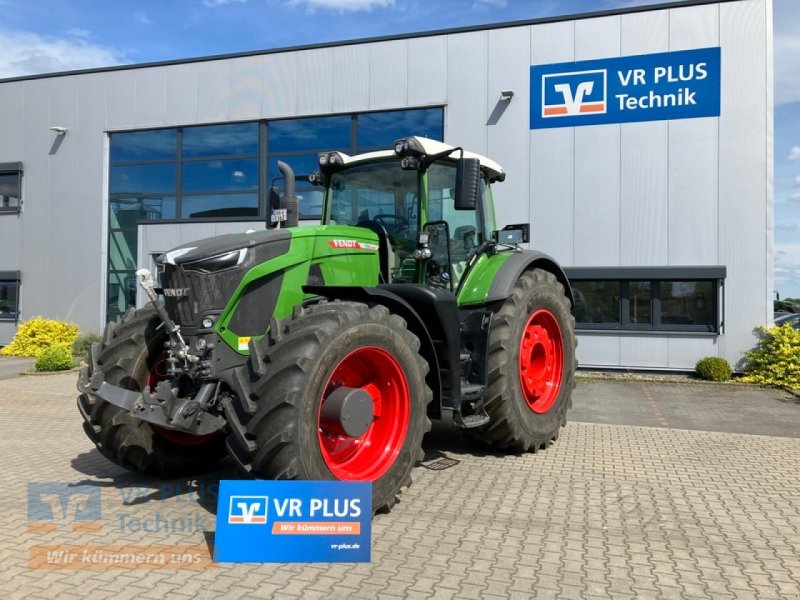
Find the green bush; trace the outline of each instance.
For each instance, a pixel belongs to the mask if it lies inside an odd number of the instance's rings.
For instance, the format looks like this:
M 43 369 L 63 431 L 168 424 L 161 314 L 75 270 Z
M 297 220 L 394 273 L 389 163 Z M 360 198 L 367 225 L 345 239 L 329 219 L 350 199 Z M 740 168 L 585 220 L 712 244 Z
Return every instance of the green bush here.
M 63 344 L 55 344 L 42 352 L 37 358 L 35 362 L 35 370 L 41 372 L 69 370 L 73 367 L 73 359 L 70 346 Z
M 47 319 L 37 316 L 21 324 L 11 343 L 0 350 L 0 354 L 8 356 L 20 356 L 37 357 L 47 349 L 56 344 L 63 344 L 70 348 L 78 333 L 78 327 L 73 324 Z
M 101 336 L 93 333 L 79 335 L 72 344 L 72 355 L 80 359 L 85 359 L 88 357 L 88 353 L 93 343 L 99 343 L 101 340 Z
M 710 381 L 727 381 L 731 378 L 732 372 L 732 368 L 728 362 L 724 359 L 719 357 L 705 357 L 696 362 L 695 370 L 699 378 Z
M 783 326 L 763 327 L 755 328 L 759 339 L 757 346 L 745 353 L 745 376 L 740 380 L 744 382 L 800 389 L 800 331 L 793 328 L 790 323 Z

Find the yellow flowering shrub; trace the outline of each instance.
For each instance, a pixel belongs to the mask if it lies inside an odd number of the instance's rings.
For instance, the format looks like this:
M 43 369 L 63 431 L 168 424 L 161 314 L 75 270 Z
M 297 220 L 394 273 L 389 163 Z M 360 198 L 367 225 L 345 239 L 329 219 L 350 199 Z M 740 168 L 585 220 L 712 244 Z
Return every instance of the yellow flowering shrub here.
M 48 348 L 57 344 L 64 344 L 70 347 L 79 333 L 77 325 L 59 321 L 46 319 L 38 316 L 21 323 L 11 343 L 0 350 L 0 354 L 8 356 L 18 356 L 37 357 Z
M 745 376 L 740 380 L 744 382 L 778 386 L 796 389 L 800 389 L 800 331 L 793 328 L 791 324 L 780 326 L 774 326 L 770 328 L 762 327 L 756 328 L 759 339 L 759 343 L 745 354 Z

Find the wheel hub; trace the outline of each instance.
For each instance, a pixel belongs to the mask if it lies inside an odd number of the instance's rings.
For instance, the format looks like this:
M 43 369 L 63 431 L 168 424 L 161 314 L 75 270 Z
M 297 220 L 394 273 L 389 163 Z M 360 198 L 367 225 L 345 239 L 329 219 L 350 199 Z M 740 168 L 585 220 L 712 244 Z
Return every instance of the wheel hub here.
M 560 391 L 563 368 L 563 345 L 561 331 L 554 315 L 546 310 L 537 310 L 529 319 L 522 333 L 519 352 L 519 376 L 522 392 L 526 402 L 532 411 L 538 413 L 545 413 L 554 405 Z
M 345 435 L 355 438 L 362 436 L 373 422 L 374 414 L 373 399 L 368 392 L 361 388 L 339 387 L 328 395 L 321 407 L 320 420 L 323 427 L 332 434 Z

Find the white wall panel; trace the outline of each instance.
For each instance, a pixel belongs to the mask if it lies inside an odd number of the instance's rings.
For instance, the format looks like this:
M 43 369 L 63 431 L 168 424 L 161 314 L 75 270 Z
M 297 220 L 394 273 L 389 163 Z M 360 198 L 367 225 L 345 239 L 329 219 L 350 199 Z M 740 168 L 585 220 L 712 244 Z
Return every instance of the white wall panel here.
M 448 104 L 445 114 L 445 140 L 451 144 L 465 147 L 475 152 L 485 154 L 487 145 L 486 129 L 481 126 L 487 120 L 487 100 L 484 91 L 487 86 L 487 52 L 488 36 L 486 31 L 465 34 L 448 35 L 447 91 Z
M 211 61 L 197 64 L 198 123 L 206 123 L 223 122 L 229 118 L 230 93 L 230 61 Z
M 649 337 L 637 335 L 631 335 L 629 336 L 620 336 L 619 344 L 620 348 L 620 356 L 619 354 L 620 365 L 643 368 L 653 368 L 654 365 L 668 365 L 669 343 L 667 337 Z
M 719 5 L 711 4 L 707 5 L 672 9 L 668 12 L 670 16 L 669 33 L 670 49 L 672 51 L 716 46 L 719 42 Z
M 369 105 L 371 109 L 395 108 L 407 105 L 408 101 L 408 40 L 397 40 L 395 41 L 382 42 L 369 45 L 369 58 L 370 62 L 369 73 Z
M 55 134 L 48 129 L 52 124 L 50 117 L 52 80 L 43 79 L 24 82 L 25 110 L 22 116 L 24 136 L 22 158 L 25 170 L 23 183 L 22 254 L 22 272 L 24 295 L 20 309 L 22 318 L 26 319 L 38 314 L 47 315 L 49 300 L 52 295 L 48 282 L 50 274 L 49 247 L 50 223 L 50 206 L 57 194 L 51 194 L 50 179 L 50 151 Z
M 586 334 L 579 334 L 576 355 L 579 366 L 586 367 L 612 367 L 620 365 L 620 338 L 616 335 Z
M 720 4 L 720 44 L 723 50 L 722 63 L 722 103 L 719 124 L 719 235 L 720 261 L 730 267 L 727 285 L 726 322 L 736 324 L 721 340 L 722 355 L 730 361 L 739 361 L 742 348 L 752 344 L 756 341 L 750 331 L 754 325 L 767 323 L 771 318 L 772 290 L 769 286 L 767 258 L 772 239 L 768 225 L 767 164 L 767 122 L 772 118 L 772 105 L 768 106 L 765 85 L 767 77 L 765 32 L 767 28 L 765 6 L 761 0 Z
M 554 128 L 530 131 L 529 194 L 531 229 L 531 247 L 547 252 L 564 265 L 576 265 L 574 255 L 574 150 L 575 134 L 573 128 Z M 574 61 L 575 27 L 573 22 L 563 22 L 531 27 L 531 65 Z M 530 126 L 529 116 L 525 125 Z
M 264 57 L 262 115 L 267 118 L 290 116 L 297 114 L 297 94 L 298 54 L 293 53 L 285 54 L 269 54 Z M 305 82 L 303 86 L 304 92 L 306 87 Z
M 622 55 L 630 55 L 663 52 L 669 50 L 669 11 L 659 10 L 624 15 L 620 16 L 620 29 L 621 51 Z
M 0 271 L 16 270 L 20 270 L 22 262 L 22 216 L 19 214 L 9 214 L 5 215 L 0 215 Z
M 408 103 L 412 106 L 445 103 L 447 96 L 447 37 L 441 36 L 413 39 L 408 41 Z
M 142 69 L 135 71 L 136 98 L 135 105 L 137 127 L 151 127 L 166 124 L 167 88 L 167 72 L 162 69 Z
M 257 119 L 261 116 L 263 77 L 262 79 L 264 58 L 259 56 L 230 60 L 230 120 L 239 120 Z
M 530 203 L 526 201 L 529 187 L 530 135 L 528 126 L 530 101 L 529 65 L 530 27 L 519 27 L 505 30 L 496 30 L 488 32 L 488 75 L 486 124 L 488 144 L 487 153 L 504 167 L 507 176 L 504 182 L 494 187 L 498 225 L 531 221 Z M 500 100 L 500 90 L 514 90 L 512 101 Z
M 718 238 L 718 184 L 719 174 L 718 167 L 717 118 L 673 121 L 669 123 L 668 237 L 669 265 L 719 265 Z
M 7 84 L 0 86 L 0 127 L 0 162 L 16 162 L 21 160 L 23 141 L 23 121 L 21 117 L 24 113 L 24 87 L 23 82 Z
M 363 45 L 350 45 L 333 48 L 333 64 L 338 66 L 337 71 L 333 79 L 333 112 L 344 112 L 369 109 L 370 103 L 370 48 Z
M 333 53 L 331 48 L 303 51 L 297 54 L 298 65 L 297 70 L 297 113 L 303 115 L 326 114 L 332 112 L 333 106 L 332 91 L 333 87 L 332 83 L 335 74 L 332 61 Z
M 669 336 L 669 362 L 667 367 L 672 369 L 689 370 L 693 370 L 696 363 L 699 359 L 708 356 L 718 356 L 720 351 L 719 348 L 719 339 L 711 336 L 700 337 L 680 336 Z
M 198 64 L 185 64 L 165 67 L 167 82 L 167 93 L 165 115 L 165 120 L 168 124 L 175 125 L 193 124 L 197 122 L 198 106 Z
M 668 258 L 668 122 L 657 122 L 625 124 L 621 125 L 620 218 L 620 264 L 631 266 L 638 265 L 646 266 L 667 265 Z
M 107 102 L 107 129 L 112 130 L 132 129 L 136 127 L 136 84 L 134 71 L 119 71 L 106 74 L 107 80 L 106 94 Z

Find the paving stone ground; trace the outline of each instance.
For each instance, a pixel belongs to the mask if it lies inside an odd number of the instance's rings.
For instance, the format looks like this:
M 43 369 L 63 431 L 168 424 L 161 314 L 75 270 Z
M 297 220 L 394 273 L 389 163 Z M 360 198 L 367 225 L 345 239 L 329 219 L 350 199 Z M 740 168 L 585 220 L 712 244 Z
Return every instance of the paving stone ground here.
M 228 468 L 196 480 L 160 482 L 124 472 L 101 457 L 83 434 L 74 401 L 74 374 L 10 379 L 0 382 L 0 583 L 0 598 L 83 598 L 125 600 L 129 598 L 498 598 L 783 598 L 800 598 L 800 440 L 788 433 L 768 435 L 677 429 L 669 423 L 670 410 L 659 408 L 683 400 L 689 407 L 698 395 L 696 388 L 634 382 L 609 384 L 582 381 L 576 390 L 574 414 L 585 421 L 570 421 L 556 444 L 545 452 L 515 456 L 484 453 L 464 442 L 459 432 L 437 425 L 425 441 L 426 461 L 414 471 L 414 482 L 391 513 L 374 518 L 371 564 L 215 565 L 211 568 L 73 569 L 29 568 L 30 552 L 39 546 L 183 545 L 206 560 L 215 525 L 213 501 L 203 493 L 221 478 L 233 476 Z M 29 482 L 80 482 L 100 491 L 103 510 L 97 531 L 74 531 L 71 519 L 57 519 L 51 531 L 28 521 L 27 493 Z M 648 426 L 597 422 L 597 404 L 623 395 L 668 419 Z M 754 401 L 776 408 L 774 419 L 800 421 L 800 407 L 778 391 L 754 390 Z M 154 524 L 160 516 L 159 532 L 136 531 L 129 525 L 135 517 Z M 728 386 L 713 386 L 701 392 L 719 398 L 726 397 Z

